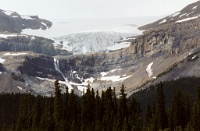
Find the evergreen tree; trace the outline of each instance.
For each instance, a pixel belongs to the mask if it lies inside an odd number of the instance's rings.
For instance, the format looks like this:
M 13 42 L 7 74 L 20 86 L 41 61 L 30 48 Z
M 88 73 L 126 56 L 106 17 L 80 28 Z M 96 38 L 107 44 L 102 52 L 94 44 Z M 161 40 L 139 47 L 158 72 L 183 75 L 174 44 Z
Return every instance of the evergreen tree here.
M 152 111 L 150 106 L 148 103 L 147 110 L 145 116 L 145 130 L 150 131 L 151 127 L 152 114 L 153 116 Z
M 31 125 L 30 122 L 31 124 L 30 119 L 30 113 L 29 109 L 30 111 L 29 105 L 30 107 L 29 102 L 29 95 L 23 95 L 25 96 L 21 97 L 20 104 L 20 109 L 18 118 L 17 123 L 16 129 L 19 130 L 24 130 L 29 129 Z
M 184 129 L 186 125 L 185 118 L 185 113 L 184 102 L 184 98 L 182 93 L 179 89 L 178 91 L 176 91 L 172 104 L 171 115 L 170 114 L 171 119 L 170 117 L 171 122 L 169 123 L 171 123 L 171 127 L 172 129 L 176 129 L 181 127 L 183 131 L 183 129 Z
M 158 121 L 158 125 L 161 130 L 163 130 L 168 127 L 167 116 L 165 108 L 165 98 L 163 90 L 163 83 L 160 82 L 160 84 L 158 84 L 157 89 L 157 109 Z
M 198 87 L 197 90 L 197 97 L 195 101 L 194 105 L 192 109 L 192 125 L 195 130 L 200 130 L 200 87 Z
M 68 102 L 69 100 L 69 90 L 68 92 L 69 88 L 67 87 L 66 86 L 65 98 L 65 102 L 64 111 L 64 115 L 63 120 L 64 118 L 65 128 L 64 126 L 65 130 L 69 130 L 69 125 L 68 127 L 69 124 L 69 120 L 68 122 L 69 117 L 69 113 L 68 108 L 70 106 Z
M 136 100 L 133 96 L 132 98 L 133 99 L 128 101 L 131 101 L 130 109 L 129 113 L 130 111 L 129 118 L 129 129 L 136 130 L 141 130 L 142 126 L 141 113 L 140 106 L 139 102 L 138 104 Z
M 101 124 L 102 118 L 101 120 L 103 113 L 102 115 L 102 111 L 101 108 L 102 110 L 101 103 L 101 98 L 100 98 L 98 90 L 96 91 L 95 104 L 95 131 L 101 131 Z
M 62 115 L 63 111 L 63 107 L 62 104 L 61 93 L 60 86 L 58 80 L 56 80 L 55 83 L 55 90 L 54 105 L 54 115 L 53 113 L 56 129 L 59 130 L 60 130 L 63 125 L 61 124 L 63 124 L 62 120 L 63 114 Z
M 41 102 L 39 94 L 36 98 L 34 108 L 33 106 L 33 110 L 32 114 L 33 112 L 32 121 L 32 126 L 33 130 L 38 130 L 39 128 L 40 121 L 41 115 L 41 106 L 40 102 L 41 104 L 40 100 Z
M 124 120 L 127 115 L 128 112 L 127 107 L 127 100 L 126 95 L 128 94 L 125 94 L 125 88 L 123 84 L 120 91 L 119 105 L 118 108 L 118 129 L 121 130 L 122 128 L 121 122 L 122 124 Z

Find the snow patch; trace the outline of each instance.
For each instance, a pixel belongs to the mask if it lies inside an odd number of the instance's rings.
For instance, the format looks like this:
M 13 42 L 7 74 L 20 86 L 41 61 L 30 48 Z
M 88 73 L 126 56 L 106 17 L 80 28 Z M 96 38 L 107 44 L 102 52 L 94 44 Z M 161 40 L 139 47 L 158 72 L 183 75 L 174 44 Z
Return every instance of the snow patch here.
M 47 23 L 41 22 L 41 24 L 47 27 L 49 27 L 45 24 Z
M 191 20 L 196 19 L 200 16 L 196 16 L 194 17 L 187 18 L 180 20 L 179 20 L 174 23 L 179 23 Z
M 18 18 L 20 16 L 11 16 L 14 18 Z
M 153 79 L 157 79 L 157 77 L 152 77 Z
M 191 9 L 193 10 L 197 8 L 198 6 L 199 5 L 195 6 Z
M 152 68 L 153 62 L 151 63 L 147 66 L 146 71 L 149 77 L 153 76 L 153 72 Z
M 168 20 L 164 19 L 158 24 L 161 24 L 167 22 L 167 21 Z
M 101 72 L 101 74 L 100 72 L 101 76 L 105 76 L 110 72 Z
M 85 79 L 85 82 L 81 83 L 84 85 L 92 84 L 94 82 L 94 78 L 92 77 Z
M 22 87 L 18 86 L 16 87 L 21 90 L 22 90 Z
M 112 50 L 110 51 L 114 50 L 117 50 L 129 47 L 130 46 L 130 42 L 122 42 L 120 43 L 115 43 L 114 45 L 110 46 L 107 47 L 107 50 Z
M 186 13 L 183 14 L 179 16 L 180 18 L 188 14 Z
M 0 38 L 15 37 L 20 36 L 24 36 L 28 37 L 28 36 L 24 34 L 24 35 L 19 34 L 21 35 L 17 34 L 0 34 Z
M 196 58 L 198 56 L 196 55 L 192 57 L 192 60 Z
M 124 36 L 123 41 L 130 40 L 135 40 L 137 38 L 133 37 L 132 38 L 130 37 L 125 37 Z
M 122 70 L 120 69 L 114 69 L 110 71 L 112 73 L 116 71 Z
M 23 19 L 32 20 L 34 18 L 29 17 L 31 16 L 21 15 L 22 20 Z
M 13 56 L 26 55 L 28 53 L 9 53 L 9 52 L 2 55 L 7 56 Z
M 13 37 L 18 36 L 15 34 L 0 34 L 1 39 L 2 38 Z
M 112 73 L 116 71 L 120 70 L 122 69 L 115 69 L 111 70 L 107 72 L 102 72 L 100 73 L 102 77 L 106 76 L 108 73 Z
M 126 77 L 122 77 L 117 75 L 115 76 L 108 76 L 104 77 L 106 76 L 100 78 L 100 80 L 105 81 L 113 81 L 114 82 L 123 81 L 129 78 L 130 76 L 131 78 L 131 75 Z
M 31 40 L 35 40 L 36 39 L 33 35 L 33 37 L 31 37 Z
M 0 63 L 4 63 L 6 59 L 4 59 L 0 57 Z
M 15 12 L 11 11 L 3 11 L 5 14 L 9 16 L 13 13 Z
M 174 17 L 180 14 L 180 12 L 176 12 L 170 16 Z

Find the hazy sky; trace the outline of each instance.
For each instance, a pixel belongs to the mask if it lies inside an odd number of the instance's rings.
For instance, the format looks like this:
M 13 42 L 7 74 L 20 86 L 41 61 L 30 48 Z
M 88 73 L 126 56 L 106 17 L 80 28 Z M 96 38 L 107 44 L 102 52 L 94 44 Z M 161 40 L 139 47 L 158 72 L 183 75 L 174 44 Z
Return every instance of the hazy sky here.
M 25 15 L 39 15 L 40 17 L 47 18 L 60 18 L 64 19 L 83 18 L 112 18 L 127 17 L 150 16 L 156 16 L 170 14 L 181 9 L 187 5 L 193 2 L 198 1 L 196 0 L 0 0 L 0 8 L 4 10 L 12 10 Z

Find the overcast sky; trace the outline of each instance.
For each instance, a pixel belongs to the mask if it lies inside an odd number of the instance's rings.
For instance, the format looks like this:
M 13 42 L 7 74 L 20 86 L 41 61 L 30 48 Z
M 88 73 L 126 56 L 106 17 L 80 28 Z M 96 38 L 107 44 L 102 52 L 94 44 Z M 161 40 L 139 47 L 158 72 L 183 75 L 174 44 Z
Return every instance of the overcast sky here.
M 4 10 L 12 10 L 25 15 L 38 15 L 43 18 L 60 18 L 64 19 L 91 18 L 114 18 L 127 17 L 150 16 L 157 16 L 170 14 L 181 9 L 187 5 L 193 2 L 198 1 L 196 0 L 0 0 L 0 8 Z

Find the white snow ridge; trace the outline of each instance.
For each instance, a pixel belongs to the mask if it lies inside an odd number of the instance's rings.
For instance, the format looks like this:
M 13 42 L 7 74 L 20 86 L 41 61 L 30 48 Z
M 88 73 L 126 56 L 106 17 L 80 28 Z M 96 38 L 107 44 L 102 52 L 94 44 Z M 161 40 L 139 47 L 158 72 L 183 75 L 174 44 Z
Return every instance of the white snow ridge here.
M 146 71 L 149 77 L 153 76 L 153 72 L 152 68 L 153 62 L 151 63 L 147 66 Z
M 196 19 L 200 16 L 194 16 L 196 17 L 192 17 L 179 20 L 174 23 L 179 23 L 191 20 Z

